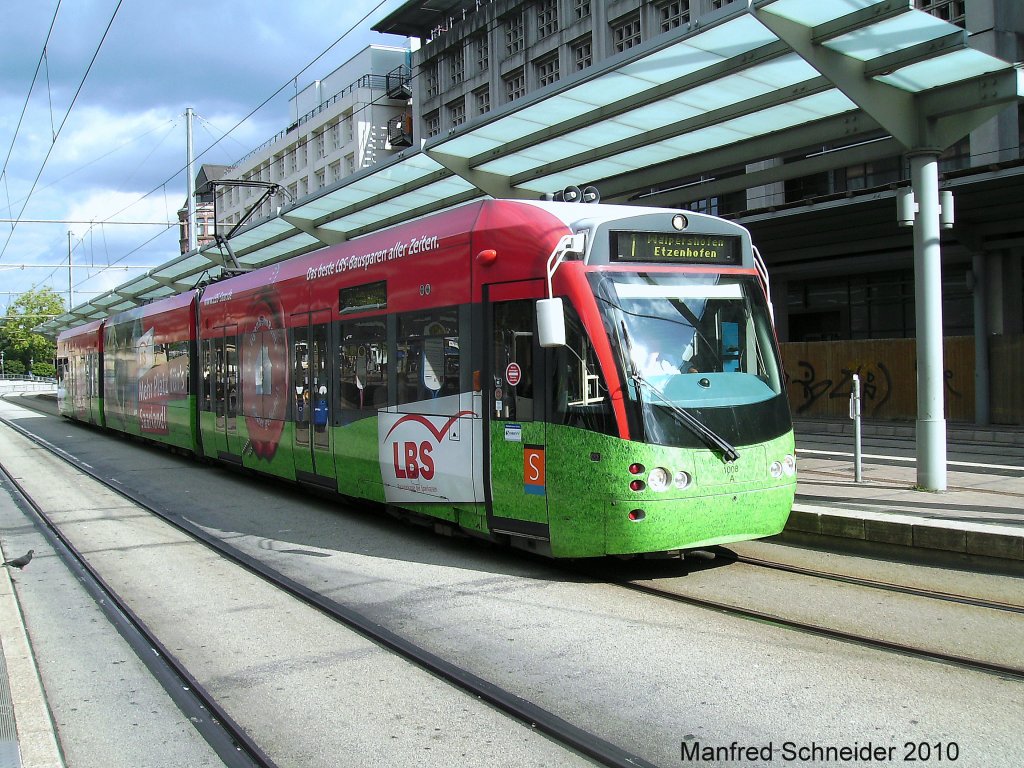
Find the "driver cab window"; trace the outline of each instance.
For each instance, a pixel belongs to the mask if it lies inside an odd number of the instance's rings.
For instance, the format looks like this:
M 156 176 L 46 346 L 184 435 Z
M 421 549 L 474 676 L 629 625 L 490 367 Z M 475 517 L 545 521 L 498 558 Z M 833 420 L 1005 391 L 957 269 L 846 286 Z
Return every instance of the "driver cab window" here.
M 607 386 L 592 345 L 577 314 L 571 306 L 567 306 L 565 311 L 566 327 L 566 346 L 554 348 L 553 422 L 607 434 L 616 434 L 616 427 Z

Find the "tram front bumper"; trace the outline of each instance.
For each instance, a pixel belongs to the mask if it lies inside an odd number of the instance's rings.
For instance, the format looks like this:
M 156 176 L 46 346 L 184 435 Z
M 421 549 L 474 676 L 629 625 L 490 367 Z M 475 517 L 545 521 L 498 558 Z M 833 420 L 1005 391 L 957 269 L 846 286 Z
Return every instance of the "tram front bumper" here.
M 633 554 L 703 547 L 775 535 L 783 530 L 793 505 L 796 483 L 738 492 L 726 492 L 703 496 L 661 500 L 614 500 L 605 508 L 605 555 Z

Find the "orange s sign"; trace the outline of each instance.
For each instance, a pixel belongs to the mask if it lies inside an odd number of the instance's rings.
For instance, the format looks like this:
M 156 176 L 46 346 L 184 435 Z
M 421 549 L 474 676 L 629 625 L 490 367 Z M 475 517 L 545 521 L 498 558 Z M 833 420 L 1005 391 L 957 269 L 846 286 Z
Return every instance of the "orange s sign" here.
M 543 446 L 531 445 L 524 445 L 524 489 L 527 494 L 545 495 L 545 463 Z

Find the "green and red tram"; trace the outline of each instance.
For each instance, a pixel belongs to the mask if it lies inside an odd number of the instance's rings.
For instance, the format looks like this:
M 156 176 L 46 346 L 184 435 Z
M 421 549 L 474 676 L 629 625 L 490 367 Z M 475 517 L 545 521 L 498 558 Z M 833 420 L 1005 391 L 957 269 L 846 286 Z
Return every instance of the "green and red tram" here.
M 96 423 L 194 451 L 199 455 L 424 516 L 474 534 L 563 558 L 664 552 L 771 535 L 782 530 L 792 506 L 796 479 L 792 428 L 764 280 L 746 229 L 718 218 L 673 210 L 565 203 L 495 200 L 473 203 L 212 284 L 60 335 L 58 355 L 79 361 L 66 366 L 60 409 L 72 419 L 98 410 Z M 96 348 L 95 365 L 82 350 L 90 339 Z

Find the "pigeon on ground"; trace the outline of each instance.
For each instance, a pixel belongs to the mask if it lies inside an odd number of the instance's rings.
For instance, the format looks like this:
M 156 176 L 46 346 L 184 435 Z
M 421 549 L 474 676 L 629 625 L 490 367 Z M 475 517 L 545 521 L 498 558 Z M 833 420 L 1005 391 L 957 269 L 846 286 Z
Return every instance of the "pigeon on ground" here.
M 2 563 L 2 566 L 12 566 L 19 569 L 23 569 L 32 559 L 35 550 L 30 549 L 27 553 L 21 556 L 7 560 Z

